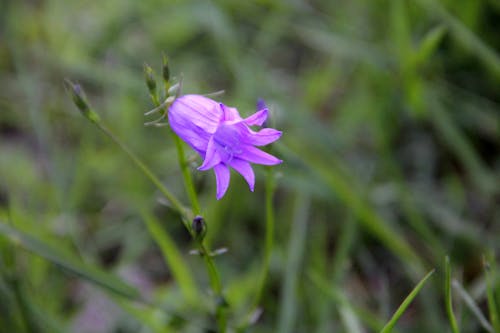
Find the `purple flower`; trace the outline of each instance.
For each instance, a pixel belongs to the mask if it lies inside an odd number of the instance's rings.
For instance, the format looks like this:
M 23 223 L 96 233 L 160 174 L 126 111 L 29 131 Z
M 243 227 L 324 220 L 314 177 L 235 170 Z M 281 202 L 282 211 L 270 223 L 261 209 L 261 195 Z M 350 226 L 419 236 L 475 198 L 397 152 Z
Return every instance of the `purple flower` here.
M 266 165 L 272 165 L 281 164 L 281 160 L 255 147 L 263 146 L 271 143 L 279 139 L 283 132 L 270 128 L 264 128 L 257 132 L 252 130 L 249 126 L 260 126 L 267 120 L 268 110 L 264 103 L 259 103 L 260 109 L 248 118 L 241 118 L 236 108 L 229 107 L 223 104 L 199 95 L 185 95 L 176 99 L 169 108 L 168 117 L 170 126 L 177 135 L 199 153 L 203 160 L 202 165 L 197 170 L 205 171 L 213 168 L 216 176 L 217 188 L 217 200 L 221 199 L 227 190 L 230 179 L 229 166 L 242 175 L 248 184 L 251 191 L 254 191 L 255 176 L 250 163 Z

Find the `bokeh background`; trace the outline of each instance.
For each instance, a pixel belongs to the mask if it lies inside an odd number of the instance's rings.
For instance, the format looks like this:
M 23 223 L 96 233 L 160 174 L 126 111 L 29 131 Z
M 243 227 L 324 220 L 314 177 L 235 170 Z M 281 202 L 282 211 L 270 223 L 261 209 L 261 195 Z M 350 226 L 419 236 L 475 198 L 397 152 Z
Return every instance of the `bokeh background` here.
M 500 4 L 499 0 L 467 1 L 440 0 L 270 1 L 146 1 L 124 0 L 88 1 L 40 0 L 24 1 L 2 0 L 0 6 L 0 332 L 202 332 L 214 329 L 208 281 L 201 258 L 190 255 L 189 235 L 158 192 L 119 149 L 77 111 L 63 85 L 65 77 L 82 84 L 95 110 L 183 201 L 188 204 L 172 140 L 167 128 L 144 127 L 144 112 L 152 108 L 141 68 L 145 62 L 160 72 L 162 51 L 169 56 L 172 75 L 183 78 L 183 93 L 207 93 L 226 90 L 218 99 L 247 115 L 254 112 L 256 99 L 264 98 L 272 110 L 270 124 L 285 133 L 271 150 L 285 162 L 273 170 L 277 185 L 275 194 L 276 232 L 268 280 L 261 303 L 263 312 L 250 332 L 377 332 L 425 273 L 437 269 L 398 324 L 397 332 L 451 332 L 445 309 L 444 258 L 449 255 L 454 282 L 453 299 L 461 332 L 487 332 L 493 305 L 487 301 L 488 291 L 500 306 L 500 282 L 496 263 L 500 246 L 500 32 Z M 187 153 L 208 226 L 208 241 L 213 248 L 227 247 L 229 252 L 216 258 L 230 308 L 230 324 L 233 328 L 248 313 L 263 259 L 265 236 L 265 168 L 258 165 L 255 193 L 251 193 L 240 176 L 233 173 L 228 194 L 216 202 L 214 174 L 195 171 L 200 162 L 192 152 Z M 145 222 L 156 219 L 168 236 L 166 261 Z M 131 285 L 155 305 L 129 299 Z

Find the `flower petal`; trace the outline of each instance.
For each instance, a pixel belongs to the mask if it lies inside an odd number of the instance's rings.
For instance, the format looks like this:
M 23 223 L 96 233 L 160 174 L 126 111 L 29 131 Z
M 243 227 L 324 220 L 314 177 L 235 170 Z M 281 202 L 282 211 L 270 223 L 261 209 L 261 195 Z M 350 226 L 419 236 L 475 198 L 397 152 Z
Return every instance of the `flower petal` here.
M 254 172 L 249 162 L 242 160 L 238 158 L 234 158 L 229 164 L 230 166 L 243 176 L 246 181 L 249 185 L 250 191 L 254 192 L 255 176 Z
M 261 111 L 259 110 L 267 109 L 267 106 L 264 100 L 260 98 L 257 100 L 256 107 L 256 111 Z
M 238 112 L 236 108 L 231 107 L 227 106 L 222 103 L 220 103 L 220 107 L 223 113 L 223 121 L 231 122 L 234 121 L 241 121 L 242 119 Z
M 265 108 L 244 119 L 244 121 L 247 125 L 251 126 L 255 125 L 260 126 L 265 122 L 268 116 L 268 110 L 269 109 Z
M 270 128 L 265 128 L 261 130 L 257 132 L 256 132 L 249 130 L 250 135 L 247 135 L 245 139 L 246 143 L 257 146 L 263 146 L 271 143 L 277 140 L 281 137 L 282 133 L 283 132 Z
M 197 168 L 198 170 L 203 171 L 207 170 L 213 167 L 221 162 L 221 158 L 216 149 L 215 143 L 213 137 L 209 140 L 209 142 L 208 143 L 204 161 L 203 161 L 202 165 Z
M 202 129 L 196 126 L 185 125 L 184 123 L 178 121 L 178 119 L 170 118 L 169 120 L 169 124 L 171 128 L 181 139 L 187 143 L 194 149 L 199 152 L 202 151 L 206 151 L 208 142 L 211 135 Z
M 205 97 L 198 95 L 185 95 L 176 99 L 170 107 L 168 112 L 169 122 L 174 122 L 186 127 L 197 127 L 208 133 L 214 133 L 223 115 L 219 105 L 217 102 Z
M 249 162 L 258 164 L 267 165 L 274 165 L 282 163 L 283 161 L 253 146 L 249 145 L 245 145 L 242 153 L 238 157 Z
M 217 200 L 219 200 L 223 197 L 226 192 L 229 185 L 230 179 L 230 172 L 228 168 L 225 164 L 218 164 L 214 166 L 215 177 L 216 175 L 217 192 L 216 196 Z

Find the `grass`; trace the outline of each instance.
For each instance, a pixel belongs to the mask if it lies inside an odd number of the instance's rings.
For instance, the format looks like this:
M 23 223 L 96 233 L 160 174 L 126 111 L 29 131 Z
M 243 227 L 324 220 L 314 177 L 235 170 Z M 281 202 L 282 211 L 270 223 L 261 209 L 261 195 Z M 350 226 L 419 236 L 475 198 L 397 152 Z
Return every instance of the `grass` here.
M 4 1 L 0 5 L 0 113 L 0 332 L 85 332 L 82 322 L 92 326 L 87 331 L 112 332 L 197 332 L 201 331 L 294 332 L 392 332 L 496 332 L 500 327 L 498 255 L 499 247 L 500 144 L 499 41 L 495 22 L 500 18 L 500 8 L 493 0 L 460 4 L 447 0 L 357 1 L 117 1 L 100 2 L 46 0 L 37 2 Z M 269 126 L 283 130 L 283 136 L 271 149 L 285 163 L 271 169 L 257 165 L 255 193 L 250 192 L 243 179 L 234 172 L 227 195 L 217 202 L 213 173 L 195 170 L 201 160 L 164 127 L 144 127 L 153 118 L 142 115 L 157 106 L 161 94 L 150 94 L 144 80 L 143 63 L 160 74 L 166 53 L 172 81 L 182 79 L 184 93 L 209 93 L 225 89 L 225 95 L 214 97 L 250 116 L 258 98 L 264 98 L 272 110 Z M 81 84 L 93 109 L 112 136 L 111 141 L 77 111 L 63 84 L 66 78 Z M 189 253 L 201 246 L 190 236 L 190 218 L 200 212 L 206 220 L 205 254 L 227 247 L 228 253 L 203 258 Z M 85 316 L 105 298 L 112 306 L 103 320 L 92 320 Z M 158 89 L 164 89 L 156 75 Z

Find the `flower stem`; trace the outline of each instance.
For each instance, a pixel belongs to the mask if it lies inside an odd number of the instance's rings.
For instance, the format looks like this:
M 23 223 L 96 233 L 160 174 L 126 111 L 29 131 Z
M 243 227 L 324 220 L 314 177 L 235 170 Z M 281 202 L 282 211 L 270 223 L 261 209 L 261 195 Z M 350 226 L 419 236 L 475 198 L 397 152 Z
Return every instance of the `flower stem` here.
M 209 278 L 211 287 L 216 297 L 216 314 L 215 314 L 219 332 L 226 332 L 227 323 L 225 307 L 227 306 L 223 295 L 220 277 L 211 253 L 206 246 L 203 239 L 197 242 L 198 250 L 202 257 L 203 257 Z M 180 138 L 172 131 L 172 136 L 176 147 L 178 160 L 183 177 L 185 189 L 188 195 L 191 205 L 192 211 L 195 216 L 201 214 L 201 211 L 196 191 L 184 152 L 183 144 Z M 157 107 L 161 106 L 158 102 L 153 100 L 153 102 Z M 191 234 L 193 236 L 193 231 L 188 227 Z M 168 94 L 168 84 L 165 88 Z
M 198 249 L 205 263 L 210 282 L 211 287 L 216 297 L 216 312 L 215 314 L 219 332 L 226 332 L 227 321 L 225 308 L 227 305 L 223 295 L 220 277 L 211 253 L 207 248 L 203 239 L 198 242 Z M 184 180 L 185 188 L 188 194 L 192 207 L 192 209 L 195 215 L 199 215 L 201 211 L 199 205 L 195 188 L 187 165 L 181 140 L 178 136 L 173 133 L 174 140 L 177 150 L 180 168 L 181 168 Z
M 184 224 L 189 232 L 190 230 L 189 225 L 187 224 L 190 219 L 190 215 L 187 209 L 181 203 L 161 182 L 154 174 L 142 161 L 128 146 L 124 143 L 107 127 L 100 121 L 94 123 L 98 128 L 116 144 L 125 152 L 134 163 L 144 174 L 158 189 L 170 202 L 172 206 L 181 216 Z
M 201 254 L 204 260 L 207 271 L 209 275 L 211 287 L 216 297 L 216 311 L 215 316 L 219 331 L 222 333 L 226 332 L 227 323 L 226 310 L 227 304 L 223 295 L 222 286 L 217 268 L 216 269 L 215 263 L 210 253 L 203 242 L 199 242 L 198 246 Z
M 190 200 L 192 208 L 194 215 L 199 215 L 201 211 L 200 208 L 195 188 L 193 183 L 191 174 L 189 171 L 188 165 L 185 157 L 183 145 L 179 137 L 172 132 L 177 152 L 179 163 L 182 173 L 184 181 L 186 191 Z

